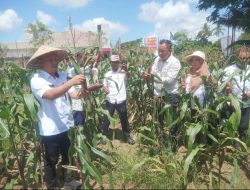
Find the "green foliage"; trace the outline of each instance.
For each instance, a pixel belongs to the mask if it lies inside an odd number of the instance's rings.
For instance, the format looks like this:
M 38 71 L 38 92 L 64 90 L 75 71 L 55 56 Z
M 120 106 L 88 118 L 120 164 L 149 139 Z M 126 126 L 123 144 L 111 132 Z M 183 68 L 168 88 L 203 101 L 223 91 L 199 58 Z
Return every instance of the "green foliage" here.
M 37 20 L 35 24 L 29 23 L 26 30 L 30 35 L 31 33 L 32 38 L 29 43 L 33 45 L 33 48 L 37 48 L 41 46 L 41 45 L 45 45 L 45 42 L 48 43 L 52 40 L 52 31 L 48 29 L 46 25 L 41 22 Z
M 250 17 L 250 10 L 249 1 L 247 0 L 219 0 L 221 1 L 213 0 L 199 0 L 198 7 L 201 10 L 206 10 L 211 8 L 213 9 L 209 17 L 209 21 L 213 22 L 214 23 L 220 24 L 228 26 L 231 26 L 235 28 L 240 28 L 246 31 L 250 31 L 250 22 L 248 18 Z
M 212 36 L 212 32 L 210 28 L 206 22 L 202 27 L 201 31 L 199 31 L 196 37 L 197 41 L 201 43 L 202 44 L 207 44 L 208 42 L 208 38 Z
M 204 109 L 197 104 L 195 108 L 195 115 L 190 112 L 190 95 L 181 95 L 176 121 L 172 119 L 172 109 L 168 101 L 163 105 L 160 114 L 167 115 L 163 129 L 159 127 L 157 107 L 158 102 L 153 96 L 153 83 L 156 75 L 149 81 L 144 81 L 141 76 L 143 71 L 147 71 L 156 57 L 139 46 L 139 42 L 123 44 L 121 54 L 127 64 L 130 75 L 127 88 L 127 103 L 130 126 L 137 137 L 138 145 L 133 147 L 134 153 L 119 152 L 113 147 L 112 142 L 108 141 L 107 149 L 99 146 L 98 141 L 100 137 L 107 138 L 100 134 L 103 116 L 107 115 L 113 126 L 117 122 L 116 116 L 112 117 L 103 108 L 105 100 L 105 95 L 103 89 L 93 92 L 83 100 L 85 116 L 85 125 L 70 129 L 69 134 L 71 145 L 69 152 L 70 165 L 65 167 L 79 173 L 73 173 L 83 181 L 83 188 L 185 188 L 193 181 L 198 181 L 197 176 L 208 176 L 209 188 L 220 187 L 222 175 L 222 167 L 226 160 L 234 165 L 230 187 L 235 187 L 239 170 L 238 159 L 246 155 L 247 149 L 246 144 L 237 138 L 237 131 L 241 114 L 241 102 L 235 97 L 222 95 L 223 91 L 229 80 L 220 84 L 224 69 L 231 59 L 225 59 L 216 44 L 202 44 L 190 39 L 183 33 L 178 33 L 174 36 L 177 43 L 174 47 L 174 54 L 182 60 L 194 50 L 200 50 L 206 53 L 209 68 L 215 82 L 213 83 L 204 78 L 204 83 L 207 94 Z M 37 133 L 37 118 L 36 114 L 39 104 L 30 92 L 29 85 L 29 78 L 33 75 L 12 63 L 5 63 L 0 70 L 1 79 L 0 84 L 1 91 L 0 110 L 0 156 L 4 162 L 0 169 L 3 174 L 9 178 L 5 188 L 14 188 L 16 184 L 22 184 L 22 188 L 41 188 L 43 183 L 42 179 L 42 151 Z M 180 155 L 179 150 L 175 153 L 172 148 L 174 143 L 169 131 L 174 124 L 180 125 L 180 132 L 177 138 L 178 145 L 186 150 Z M 92 64 L 99 49 L 94 48 L 82 50 L 88 53 L 84 60 L 84 65 Z M 99 65 L 99 82 L 103 79 L 105 74 L 110 68 L 109 59 L 104 59 Z M 81 73 L 80 66 L 75 60 L 72 53 L 71 58 L 77 73 Z M 182 62 L 183 67 L 179 75 L 180 79 L 186 72 L 188 65 Z M 9 175 L 9 171 L 17 171 L 14 176 Z M 232 113 L 227 108 L 228 102 L 230 102 Z M 218 178 L 214 176 L 214 171 L 218 171 Z M 232 76 L 241 73 L 234 73 Z

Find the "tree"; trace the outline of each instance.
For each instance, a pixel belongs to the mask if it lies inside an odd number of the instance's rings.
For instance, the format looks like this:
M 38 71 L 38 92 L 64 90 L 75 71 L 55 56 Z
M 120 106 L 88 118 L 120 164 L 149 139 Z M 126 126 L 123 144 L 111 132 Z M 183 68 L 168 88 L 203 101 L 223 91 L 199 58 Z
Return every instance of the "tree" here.
M 206 22 L 202 27 L 201 31 L 199 31 L 196 37 L 196 40 L 203 44 L 207 44 L 209 42 L 208 39 L 212 34 L 212 32 L 210 28 Z
M 206 10 L 211 8 L 215 10 L 213 10 L 208 18 L 208 20 L 214 23 L 220 24 L 234 28 L 239 28 L 244 30 L 245 31 L 250 31 L 250 1 L 248 0 L 199 0 L 198 7 L 201 10 Z
M 246 32 L 242 34 L 241 34 L 239 38 L 239 40 L 250 40 L 250 32 Z
M 0 66 L 1 68 L 4 63 L 4 58 L 6 57 L 7 51 L 8 50 L 7 46 L 6 46 L 2 44 L 0 44 Z
M 219 36 L 224 34 L 223 30 L 224 32 L 224 30 L 220 24 L 217 24 L 215 28 L 212 30 L 213 34 L 219 38 Z
M 188 40 L 188 37 L 186 32 L 184 31 L 180 31 L 176 32 L 173 36 L 173 40 L 176 41 L 177 44 L 179 44 L 183 42 Z
M 39 21 L 35 21 L 37 22 L 35 24 L 29 23 L 26 31 L 30 34 L 32 35 L 32 39 L 30 41 L 34 48 L 36 48 L 40 46 L 46 44 L 44 43 L 49 43 L 53 40 L 52 35 L 52 31 L 48 29 L 46 25 Z

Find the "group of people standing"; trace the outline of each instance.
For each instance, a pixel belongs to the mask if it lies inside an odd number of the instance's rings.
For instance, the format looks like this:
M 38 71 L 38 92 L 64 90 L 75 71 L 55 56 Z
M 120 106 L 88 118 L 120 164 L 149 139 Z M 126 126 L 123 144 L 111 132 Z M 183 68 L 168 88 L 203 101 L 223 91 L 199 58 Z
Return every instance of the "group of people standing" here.
M 82 101 L 81 103 L 81 98 L 88 96 L 89 92 L 81 87 L 83 83 L 88 82 L 88 75 L 93 72 L 98 73 L 97 69 L 92 67 L 85 76 L 82 74 L 76 75 L 73 68 L 68 68 L 68 75 L 58 71 L 58 65 L 63 59 L 67 58 L 68 54 L 66 50 L 45 46 L 41 46 L 27 63 L 27 68 L 38 69 L 31 80 L 31 88 L 32 92 L 39 102 L 40 106 L 38 113 L 39 123 L 38 122 L 41 139 L 44 146 L 45 154 L 44 162 L 45 172 L 45 178 L 48 188 L 52 188 L 56 186 L 56 165 L 61 154 L 62 158 L 62 164 L 68 164 L 68 150 L 70 145 L 70 141 L 67 135 L 68 129 L 75 125 L 84 125 Z M 154 76 L 154 96 L 156 100 L 159 113 L 165 102 L 170 103 L 173 111 L 173 119 L 177 119 L 177 110 L 180 97 L 178 74 L 181 68 L 180 62 L 172 53 L 172 42 L 164 39 L 159 42 L 158 56 L 148 70 L 148 72 L 143 72 L 142 77 L 145 80 L 149 80 Z M 127 81 L 130 76 L 126 65 L 121 63 L 119 55 L 111 55 L 110 60 L 111 70 L 106 73 L 103 84 L 103 88 L 106 95 L 106 102 L 105 106 L 112 117 L 116 109 L 117 110 L 121 123 L 124 136 L 129 144 L 134 144 L 135 142 L 131 134 L 131 130 L 129 126 L 126 105 L 126 87 Z M 239 53 L 240 62 L 226 68 L 224 80 L 225 80 L 238 70 L 243 72 L 243 76 L 249 76 L 245 79 L 237 75 L 233 76 L 231 81 L 227 86 L 225 91 L 227 95 L 233 94 L 245 102 L 242 107 L 242 116 L 239 128 L 240 139 L 245 139 L 247 136 L 247 130 L 249 126 L 250 102 L 250 65 L 241 63 L 249 62 L 249 52 L 241 50 Z M 206 93 L 202 78 L 206 77 L 210 80 L 211 76 L 206 61 L 206 57 L 204 53 L 200 51 L 196 51 L 186 57 L 186 62 L 190 64 L 190 68 L 181 83 L 181 88 L 183 93 L 190 93 L 192 97 L 197 97 L 199 101 L 200 106 L 203 107 Z M 102 133 L 107 136 L 109 128 L 109 121 L 106 115 L 103 124 Z M 170 129 L 170 135 L 174 137 L 178 134 L 178 126 L 176 125 Z M 164 125 L 164 115 L 159 114 L 158 118 L 161 129 Z M 195 114 L 195 103 L 192 99 L 191 106 L 192 114 Z M 76 104 L 76 108 L 71 108 L 70 99 Z M 101 145 L 106 143 L 104 139 L 100 139 Z M 74 120 L 73 118 L 72 109 L 74 110 Z M 248 57 L 248 61 L 242 60 Z M 167 93 L 167 101 L 165 98 Z

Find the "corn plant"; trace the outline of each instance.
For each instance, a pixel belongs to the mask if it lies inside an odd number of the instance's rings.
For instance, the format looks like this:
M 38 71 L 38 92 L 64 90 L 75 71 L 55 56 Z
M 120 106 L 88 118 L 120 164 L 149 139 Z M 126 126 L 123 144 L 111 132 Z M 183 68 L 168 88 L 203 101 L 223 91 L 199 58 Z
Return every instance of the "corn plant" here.
M 5 188 L 12 188 L 16 184 L 22 184 L 23 189 L 31 185 L 35 188 L 41 186 L 42 173 L 41 166 L 41 147 L 38 142 L 37 129 L 36 123 L 37 119 L 36 114 L 38 103 L 30 92 L 28 85 L 29 85 L 29 74 L 23 69 L 13 63 L 6 63 L 1 69 L 1 98 L 0 125 L 1 137 L 0 141 L 1 145 L 1 156 L 4 162 L 4 172 L 10 180 L 7 184 Z
M 212 188 L 215 183 L 213 174 L 214 168 L 218 168 L 218 179 L 217 183 L 219 188 L 221 183 L 221 169 L 225 160 L 236 160 L 247 153 L 247 148 L 244 142 L 237 138 L 237 128 L 240 122 L 241 114 L 241 106 L 239 100 L 233 96 L 225 96 L 221 94 L 228 81 L 226 81 L 218 86 L 210 83 L 204 78 L 204 82 L 206 89 L 206 104 L 204 109 L 202 109 L 196 100 L 196 114 L 191 116 L 189 111 L 185 113 L 182 130 L 187 138 L 186 145 L 188 153 L 184 163 L 184 170 L 183 170 L 185 178 L 184 184 L 187 184 L 188 177 L 188 173 L 194 165 L 201 167 L 204 166 L 209 177 L 210 181 L 210 188 Z M 226 106 L 230 101 L 234 110 L 234 111 L 226 116 L 224 114 L 227 110 Z M 223 67 L 221 70 L 216 70 L 216 74 L 215 78 L 220 79 L 222 76 Z M 183 95 L 183 105 L 190 101 L 189 97 Z M 212 70 L 217 68 L 216 64 L 211 66 Z

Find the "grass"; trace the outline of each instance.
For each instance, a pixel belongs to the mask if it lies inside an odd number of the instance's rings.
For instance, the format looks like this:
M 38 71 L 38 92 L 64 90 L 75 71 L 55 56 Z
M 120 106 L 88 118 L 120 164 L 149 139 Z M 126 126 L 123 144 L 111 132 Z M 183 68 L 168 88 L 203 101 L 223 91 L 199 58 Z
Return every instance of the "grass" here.
M 135 151 L 130 154 L 123 150 L 121 150 L 113 154 L 113 167 L 111 168 L 113 176 L 114 182 L 114 188 L 123 189 L 163 189 L 184 188 L 182 184 L 183 181 L 182 170 L 180 163 L 178 163 L 174 157 L 170 155 L 166 155 L 151 157 L 141 152 Z

